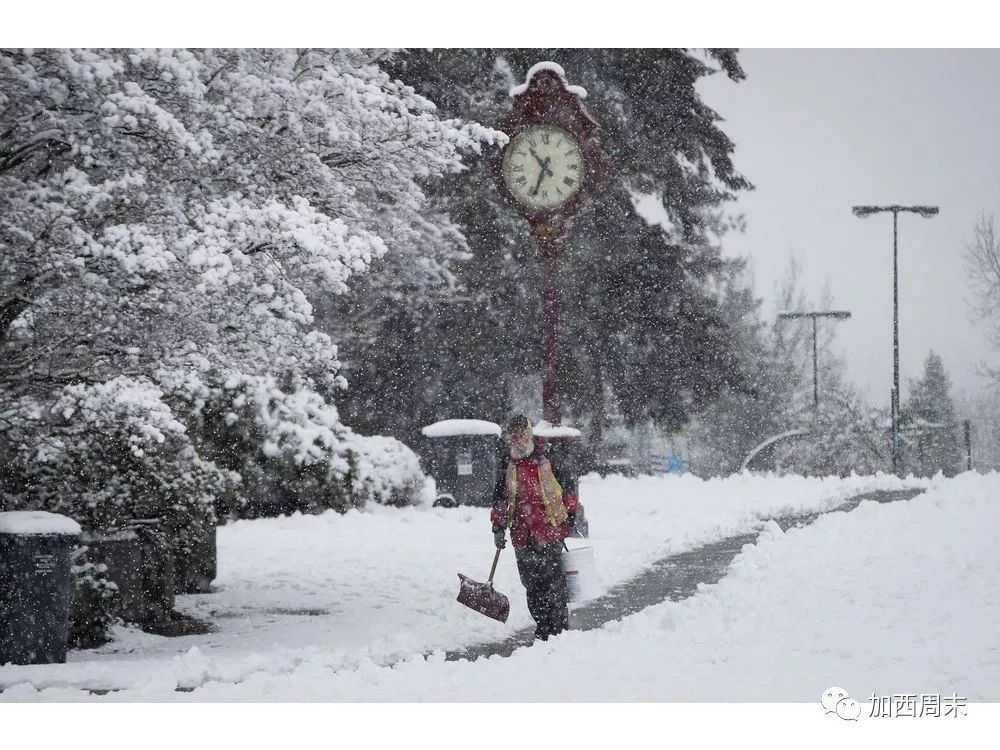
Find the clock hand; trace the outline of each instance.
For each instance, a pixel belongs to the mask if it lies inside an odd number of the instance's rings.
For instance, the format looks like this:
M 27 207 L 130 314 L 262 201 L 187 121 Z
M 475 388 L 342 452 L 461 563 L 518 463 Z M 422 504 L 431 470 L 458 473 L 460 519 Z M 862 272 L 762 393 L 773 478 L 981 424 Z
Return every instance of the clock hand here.
M 545 176 L 546 172 L 544 168 L 540 170 L 538 178 L 531 195 L 537 195 L 541 184 Z
M 547 173 L 548 176 L 552 177 L 554 175 L 549 166 L 549 162 L 551 161 L 551 156 L 544 159 L 540 158 L 533 148 L 529 147 L 529 150 L 531 154 L 539 164 L 542 170 Z

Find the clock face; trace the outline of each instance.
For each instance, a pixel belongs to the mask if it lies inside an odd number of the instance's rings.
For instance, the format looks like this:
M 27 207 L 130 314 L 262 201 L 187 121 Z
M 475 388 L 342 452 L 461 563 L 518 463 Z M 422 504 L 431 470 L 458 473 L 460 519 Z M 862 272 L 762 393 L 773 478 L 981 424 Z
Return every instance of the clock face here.
M 538 210 L 553 209 L 563 204 L 575 195 L 581 187 L 584 170 L 584 162 L 582 152 L 576 140 L 566 130 L 550 125 L 540 125 L 523 130 L 508 144 L 503 161 L 503 178 L 508 188 L 517 200 L 527 207 Z

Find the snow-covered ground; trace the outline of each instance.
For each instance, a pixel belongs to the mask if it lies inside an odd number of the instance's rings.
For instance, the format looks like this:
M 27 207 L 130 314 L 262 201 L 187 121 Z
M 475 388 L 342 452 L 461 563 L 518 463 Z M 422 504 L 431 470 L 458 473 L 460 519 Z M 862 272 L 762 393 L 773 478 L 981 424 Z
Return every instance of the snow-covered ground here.
M 604 584 L 627 580 L 655 559 L 760 526 L 762 517 L 834 507 L 852 494 L 922 484 L 929 491 L 915 500 L 887 505 L 867 503 L 851 513 L 825 516 L 810 527 L 783 534 L 773 525 L 735 561 L 730 575 L 686 601 L 660 605 L 597 631 L 573 632 L 502 659 L 446 664 L 442 657 L 399 659 L 426 652 L 501 638 L 530 623 L 510 549 L 503 554 L 495 585 L 511 597 L 511 618 L 504 626 L 457 605 L 457 571 L 485 580 L 493 552 L 485 509 L 374 508 L 361 512 L 240 522 L 220 529 L 220 592 L 180 599 L 184 611 L 216 621 L 217 633 L 168 639 L 130 631 L 100 651 L 74 652 L 68 665 L 0 666 L 2 700 L 86 698 L 78 688 L 125 689 L 104 699 L 522 700 L 528 697 L 557 700 L 808 700 L 833 683 L 855 694 L 958 691 L 971 699 L 1000 696 L 1000 636 L 996 629 L 1000 591 L 994 574 L 1000 557 L 995 532 L 1000 515 L 1000 476 L 970 474 L 951 480 L 903 482 L 892 477 L 837 479 L 741 477 L 709 481 L 686 477 L 584 479 L 580 485 Z

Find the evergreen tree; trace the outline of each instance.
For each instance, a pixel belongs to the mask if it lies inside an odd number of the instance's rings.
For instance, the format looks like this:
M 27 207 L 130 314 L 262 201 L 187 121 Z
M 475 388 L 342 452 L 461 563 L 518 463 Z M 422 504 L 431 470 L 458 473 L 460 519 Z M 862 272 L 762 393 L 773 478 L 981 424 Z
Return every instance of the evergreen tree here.
M 940 356 L 931 350 L 924 363 L 923 377 L 910 383 L 910 395 L 901 412 L 901 424 L 904 429 L 904 463 L 910 470 L 923 475 L 932 475 L 940 471 L 951 477 L 961 469 L 961 447 L 959 439 L 959 428 L 956 422 L 955 409 L 951 394 L 951 384 Z
M 719 117 L 697 96 L 697 80 L 720 69 L 736 81 L 744 78 L 733 51 L 711 51 L 701 58 L 684 50 L 455 49 L 406 52 L 387 62 L 389 70 L 436 103 L 444 115 L 495 124 L 510 110 L 509 90 L 536 61 L 559 61 L 570 79 L 591 92 L 585 104 L 602 126 L 602 143 L 616 163 L 616 179 L 572 227 L 559 263 L 562 296 L 561 365 L 565 416 L 594 424 L 599 433 L 607 386 L 631 424 L 650 418 L 673 428 L 728 388 L 747 388 L 737 355 L 735 336 L 722 311 L 722 289 L 739 277 L 740 263 L 722 259 L 718 239 L 735 224 L 724 212 L 734 193 L 751 187 L 732 165 L 733 144 L 719 127 Z M 434 297 L 430 285 L 410 295 L 387 296 L 374 288 L 342 299 L 337 318 L 343 326 L 345 374 L 353 387 L 343 394 L 342 408 L 356 423 L 398 435 L 414 435 L 420 424 L 436 418 L 466 416 L 502 420 L 508 408 L 512 380 L 541 375 L 541 282 L 538 254 L 525 222 L 502 201 L 487 174 L 485 156 L 469 159 L 469 169 L 438 184 L 432 193 L 465 235 L 469 255 L 448 260 L 457 283 L 457 294 Z M 667 229 L 651 226 L 635 209 L 636 194 L 657 195 L 671 224 Z M 371 327 L 353 323 L 373 307 L 381 312 Z
M 906 405 L 906 411 L 911 419 L 918 418 L 932 424 L 946 424 L 954 421 L 954 407 L 951 396 L 951 382 L 944 368 L 942 358 L 931 349 L 924 363 L 924 373 L 922 378 L 910 383 L 910 396 Z

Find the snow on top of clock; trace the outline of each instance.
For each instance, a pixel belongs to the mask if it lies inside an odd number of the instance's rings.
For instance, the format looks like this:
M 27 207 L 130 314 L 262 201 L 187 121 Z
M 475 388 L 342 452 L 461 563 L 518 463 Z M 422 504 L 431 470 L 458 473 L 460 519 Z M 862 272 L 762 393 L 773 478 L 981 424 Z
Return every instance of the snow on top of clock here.
M 556 73 L 567 87 L 567 90 L 582 99 L 586 99 L 588 94 L 584 86 L 568 85 L 568 83 L 564 69 L 557 63 L 549 61 L 544 61 L 535 64 L 528 71 L 524 83 L 510 88 L 509 93 L 511 97 L 525 93 L 534 75 L 538 72 L 544 70 L 550 71 Z

